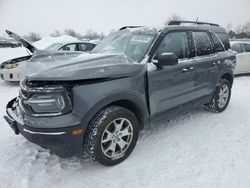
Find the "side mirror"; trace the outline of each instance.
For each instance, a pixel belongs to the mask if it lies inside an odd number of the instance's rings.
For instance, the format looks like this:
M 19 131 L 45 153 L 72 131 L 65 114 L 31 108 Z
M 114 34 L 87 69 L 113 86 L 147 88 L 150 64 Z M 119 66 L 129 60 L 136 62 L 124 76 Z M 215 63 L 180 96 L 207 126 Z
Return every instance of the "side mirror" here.
M 176 54 L 172 53 L 163 53 L 158 56 L 158 61 L 157 65 L 160 66 L 170 66 L 177 65 L 178 63 L 178 56 L 177 58 Z

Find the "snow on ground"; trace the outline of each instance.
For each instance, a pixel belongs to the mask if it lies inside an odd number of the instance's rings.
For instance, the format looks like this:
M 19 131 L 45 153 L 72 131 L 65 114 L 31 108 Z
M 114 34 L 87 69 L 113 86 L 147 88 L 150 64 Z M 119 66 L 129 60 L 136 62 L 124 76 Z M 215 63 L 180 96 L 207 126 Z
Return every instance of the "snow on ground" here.
M 72 187 L 76 188 L 81 187 L 89 188 L 100 187 L 169 187 L 173 188 L 178 187 L 195 187 L 199 188 L 208 187 L 234 187 L 247 188 L 250 184 L 250 126 L 249 122 L 250 118 L 250 100 L 249 96 L 250 90 L 250 76 L 243 76 L 235 79 L 231 101 L 226 111 L 219 114 L 212 113 L 201 109 L 193 111 L 185 115 L 180 116 L 169 122 L 157 125 L 153 128 L 141 132 L 137 146 L 129 158 L 119 165 L 112 167 L 105 167 L 93 162 L 86 155 L 82 158 L 61 159 L 45 150 L 31 143 L 20 135 L 16 136 L 6 123 L 2 117 L 5 113 L 5 106 L 7 102 L 18 94 L 18 86 L 12 83 L 0 81 L 0 125 L 1 129 L 0 134 L 0 187 L 34 187 L 38 188 L 49 187 Z
M 36 42 L 33 43 L 33 45 L 39 49 L 43 49 L 54 43 L 67 42 L 71 42 L 78 41 L 78 39 L 74 37 L 67 35 L 61 35 L 63 36 L 56 37 L 52 37 L 50 36 L 44 37 L 40 40 Z

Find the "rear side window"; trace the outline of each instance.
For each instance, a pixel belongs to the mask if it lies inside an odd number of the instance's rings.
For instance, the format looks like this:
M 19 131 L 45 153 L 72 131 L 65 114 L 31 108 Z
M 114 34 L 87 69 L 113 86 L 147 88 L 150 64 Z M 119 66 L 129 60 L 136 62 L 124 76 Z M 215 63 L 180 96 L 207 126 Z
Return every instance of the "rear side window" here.
M 193 32 L 193 37 L 196 50 L 197 56 L 201 56 L 208 55 L 213 53 L 212 48 L 212 44 L 210 39 L 207 33 L 205 32 Z
M 222 42 L 226 50 L 230 49 L 230 45 L 229 41 L 228 36 L 226 33 L 216 33 L 219 38 Z
M 80 46 L 79 51 L 91 51 L 94 47 L 94 45 L 86 43 L 80 43 L 79 46 Z
M 242 53 L 243 52 L 242 45 L 240 43 L 236 43 L 232 45 L 232 50 L 238 52 L 238 53 Z
M 250 44 L 248 44 L 244 43 L 244 48 L 246 52 L 250 52 Z
M 213 40 L 216 52 L 218 52 L 225 51 L 224 47 L 222 43 L 218 37 L 215 33 L 210 33 Z
M 158 49 L 158 54 L 167 53 L 175 53 L 178 57 L 180 59 L 188 58 L 190 53 L 189 48 L 188 37 L 186 32 L 175 32 L 167 34 L 167 35 L 162 41 Z

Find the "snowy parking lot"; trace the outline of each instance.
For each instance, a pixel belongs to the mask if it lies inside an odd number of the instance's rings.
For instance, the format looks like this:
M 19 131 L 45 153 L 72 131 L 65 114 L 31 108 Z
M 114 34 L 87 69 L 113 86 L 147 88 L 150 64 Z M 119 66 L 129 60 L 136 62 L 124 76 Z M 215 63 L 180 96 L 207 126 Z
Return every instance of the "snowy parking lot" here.
M 73 188 L 83 187 L 170 187 L 249 187 L 250 183 L 250 99 L 250 76 L 243 76 L 235 78 L 231 101 L 225 112 L 216 114 L 200 109 L 178 117 L 167 123 L 163 123 L 148 130 L 142 131 L 137 145 L 134 151 L 129 158 L 122 163 L 113 167 L 105 167 L 91 161 L 87 156 L 82 158 L 61 159 L 45 150 L 31 143 L 21 136 L 15 136 L 2 117 L 5 113 L 5 106 L 7 102 L 18 94 L 18 84 L 4 82 L 0 80 L 0 124 L 1 128 L 0 135 L 0 187 L 37 187 L 75 187 Z

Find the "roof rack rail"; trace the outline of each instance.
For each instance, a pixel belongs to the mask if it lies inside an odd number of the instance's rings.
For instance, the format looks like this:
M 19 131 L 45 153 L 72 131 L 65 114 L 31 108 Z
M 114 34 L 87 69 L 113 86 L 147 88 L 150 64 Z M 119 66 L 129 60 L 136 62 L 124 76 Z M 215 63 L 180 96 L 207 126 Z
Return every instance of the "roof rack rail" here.
M 144 27 L 142 26 L 126 26 L 122 27 L 118 30 L 123 30 L 129 28 L 135 28 Z
M 171 21 L 167 24 L 170 25 L 181 25 L 183 23 L 190 23 L 200 25 L 207 25 L 216 26 L 220 26 L 217 24 L 205 22 L 190 21 Z

